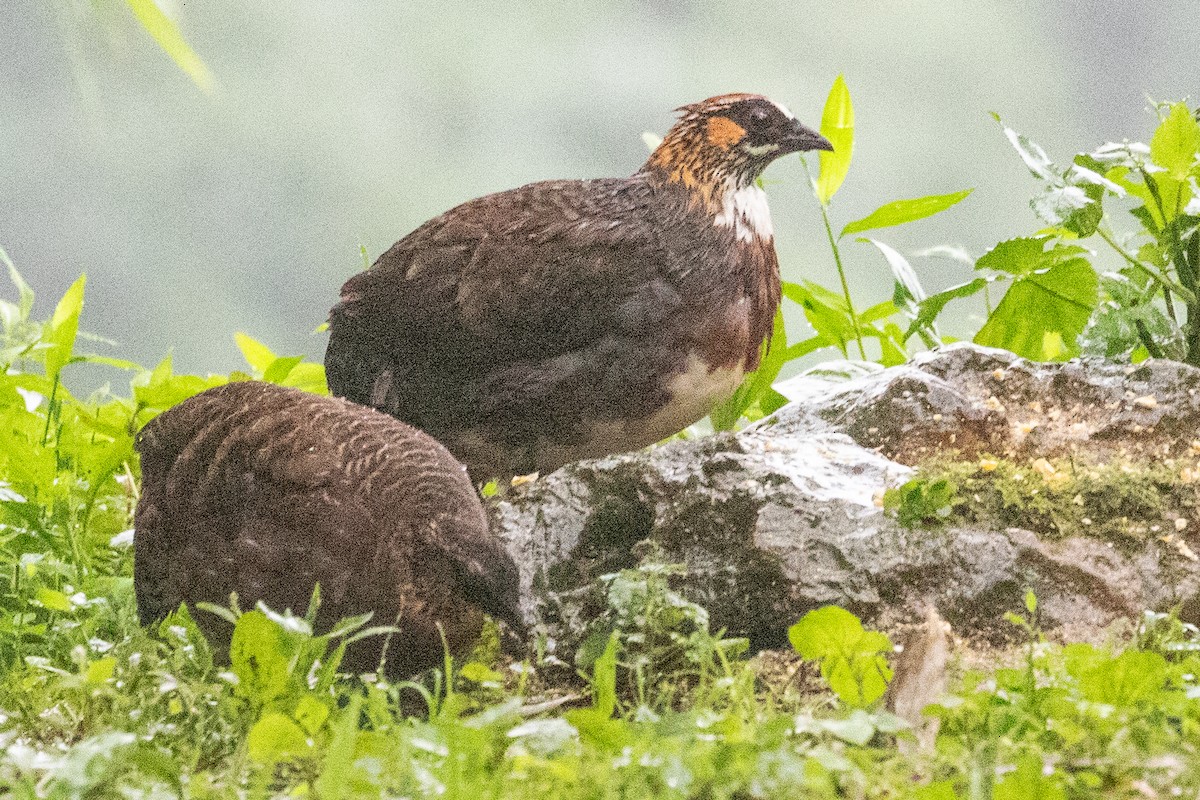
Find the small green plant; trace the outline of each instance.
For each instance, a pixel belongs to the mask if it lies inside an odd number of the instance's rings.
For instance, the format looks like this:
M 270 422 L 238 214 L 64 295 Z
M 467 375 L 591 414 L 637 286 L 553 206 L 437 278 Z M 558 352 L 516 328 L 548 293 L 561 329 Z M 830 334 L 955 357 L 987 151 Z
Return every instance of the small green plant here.
M 683 565 L 663 563 L 652 553 L 638 567 L 605 576 L 607 609 L 594 623 L 576 657 L 576 664 L 583 670 L 593 670 L 593 683 L 599 678 L 607 680 L 608 671 L 599 671 L 609 657 L 615 659 L 612 677 L 637 707 L 668 707 L 681 693 L 710 691 L 719 679 L 732 677 L 731 662 L 749 647 L 746 639 L 728 639 L 710 631 L 707 611 L 670 588 L 671 578 L 685 573 Z
M 806 660 L 819 662 L 822 677 L 840 700 L 847 705 L 856 708 L 870 707 L 882 697 L 892 676 L 886 655 L 892 652 L 892 644 L 884 633 L 866 630 L 856 615 L 835 606 L 828 606 L 809 612 L 788 630 L 788 637 L 794 649 Z
M 1032 209 L 1049 227 L 1033 236 L 1002 242 L 974 264 L 982 276 L 919 301 L 918 322 L 933 320 L 950 301 L 974 294 L 999 281 L 1012 282 L 1002 302 L 989 310 L 987 322 L 974 338 L 977 343 L 1001 347 L 1035 360 L 1065 360 L 1083 352 L 1136 361 L 1154 355 L 1200 364 L 1200 204 L 1196 194 L 1200 173 L 1200 124 L 1187 104 L 1178 102 L 1158 105 L 1159 123 L 1148 145 L 1137 142 L 1110 143 L 1076 156 L 1066 168 L 1056 165 L 1036 143 L 1001 123 L 1004 134 L 1043 189 L 1031 202 Z M 1101 272 L 1091 253 L 1074 242 L 1095 237 L 1120 258 L 1120 268 Z M 1141 226 L 1136 232 L 1118 232 L 1109 214 L 1114 206 L 1128 212 Z
M 883 503 L 885 509 L 895 514 L 901 525 L 909 527 L 937 525 L 946 523 L 953 514 L 955 506 L 964 502 L 958 495 L 958 488 L 955 483 L 945 478 L 930 480 L 918 477 L 910 480 L 900 486 L 884 490 Z

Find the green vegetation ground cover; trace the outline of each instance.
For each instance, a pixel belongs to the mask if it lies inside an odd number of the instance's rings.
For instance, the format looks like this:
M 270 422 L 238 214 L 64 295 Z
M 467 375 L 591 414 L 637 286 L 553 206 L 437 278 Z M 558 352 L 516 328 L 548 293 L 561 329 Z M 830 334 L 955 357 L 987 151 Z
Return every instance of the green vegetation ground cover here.
M 44 323 L 31 319 L 32 291 L 12 269 L 18 300 L 3 303 L 5 373 L 0 378 L 0 785 L 13 797 L 530 797 L 909 797 L 916 798 L 1135 797 L 1199 791 L 1200 635 L 1170 617 L 1147 617 L 1137 639 L 1111 648 L 1046 643 L 1031 618 L 1013 618 L 1029 639 L 1023 667 L 956 671 L 947 696 L 929 709 L 942 725 L 933 749 L 919 749 L 907 723 L 884 710 L 892 643 L 839 608 L 814 611 L 792 628 L 791 642 L 820 678 L 818 691 L 801 691 L 792 671 L 773 675 L 745 653 L 745 643 L 709 630 L 706 613 L 671 590 L 675 567 L 653 561 L 607 578 L 608 605 L 573 665 L 531 655 L 523 664 L 497 661 L 490 646 L 408 685 L 337 674 L 339 644 L 367 622 L 353 619 L 333 633 L 315 637 L 306 618 L 251 608 L 238 619 L 230 663 L 216 662 L 190 616 L 207 610 L 182 611 L 152 631 L 138 626 L 131 582 L 130 517 L 138 492 L 131 437 L 151 415 L 210 385 L 251 376 L 320 389 L 319 366 L 276 355 L 247 336 L 238 336 L 249 368 L 229 376 L 175 375 L 168 358 L 152 369 L 82 352 L 89 342 L 79 334 L 84 281 L 73 286 Z M 63 384 L 88 363 L 132 375 L 124 393 L 105 386 L 83 398 Z

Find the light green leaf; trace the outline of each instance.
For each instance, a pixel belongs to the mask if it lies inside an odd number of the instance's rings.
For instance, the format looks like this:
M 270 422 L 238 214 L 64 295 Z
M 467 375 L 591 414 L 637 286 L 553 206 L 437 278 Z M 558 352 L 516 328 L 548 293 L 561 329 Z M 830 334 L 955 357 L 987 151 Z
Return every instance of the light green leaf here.
M 973 189 L 958 192 L 890 202 L 878 208 L 866 217 L 846 224 L 838 238 L 865 231 L 900 225 L 928 217 L 941 212 L 960 202 L 972 193 Z
M 278 712 L 269 712 L 256 722 L 247 735 L 247 753 L 251 759 L 261 764 L 274 764 L 289 758 L 304 756 L 310 752 L 311 748 L 304 730 L 288 716 Z
M 1150 153 L 1152 161 L 1166 170 L 1170 177 L 1177 181 L 1186 180 L 1196 164 L 1197 158 L 1200 153 L 1200 125 L 1185 103 L 1173 103 L 1166 118 L 1159 126 L 1150 141 Z
M 327 748 L 322 771 L 315 784 L 317 796 L 325 800 L 340 800 L 347 792 L 354 761 L 355 745 L 358 738 L 358 727 L 363 699 L 362 694 L 352 693 L 347 705 L 334 724 L 333 736 Z
M 472 682 L 481 684 L 487 682 L 499 682 L 503 680 L 503 676 L 480 662 L 471 662 L 464 665 L 459 673 L 461 677 Z
M 619 641 L 618 634 L 614 631 L 609 637 L 602 655 L 598 658 L 593 666 L 592 690 L 593 696 L 593 704 L 597 713 L 606 717 L 611 717 L 616 708 L 616 673 L 617 653 L 619 649 Z
M 71 286 L 57 304 L 46 330 L 45 339 L 50 345 L 45 354 L 45 368 L 47 378 L 53 381 L 62 369 L 71 359 L 78 332 L 79 319 L 83 305 L 86 275 L 81 275 Z
M 97 685 L 105 683 L 113 677 L 117 660 L 113 657 L 105 657 L 88 663 L 84 676 L 85 682 L 90 685 Z
M 816 195 L 822 205 L 827 205 L 841 186 L 848 172 L 852 157 L 854 140 L 854 114 L 849 91 L 843 76 L 839 75 L 832 86 L 823 111 L 820 132 L 833 146 L 833 151 L 819 151 L 820 174 L 816 182 Z
M 253 371 L 261 375 L 275 362 L 277 356 L 269 347 L 241 331 L 234 334 L 235 341 L 247 363 Z
M 1044 775 L 1042 759 L 1035 755 L 1027 755 L 1021 761 L 1016 770 L 1005 775 L 1001 781 L 994 787 L 993 800 L 1066 800 L 1066 795 L 1058 780 L 1051 775 Z
M 230 649 L 231 668 L 239 680 L 237 688 L 238 693 L 258 703 L 266 703 L 284 694 L 289 683 L 289 651 L 282 629 L 258 609 L 241 614 L 234 629 Z
M 1027 275 L 1038 270 L 1044 270 L 1058 264 L 1083 258 L 1087 253 L 1085 249 L 1077 246 L 1055 243 L 1047 250 L 1046 245 L 1051 241 L 1047 236 L 1017 238 L 1001 242 L 978 259 L 975 265 L 976 270 L 989 270 L 1008 273 L 1019 276 Z
M 295 367 L 300 364 L 303 359 L 303 356 L 288 356 L 275 358 L 263 372 L 262 379 L 267 382 L 279 384 L 283 384 L 287 379 Z
M 214 87 L 214 79 L 209 69 L 189 45 L 173 21 L 164 14 L 154 0 L 125 0 L 143 28 L 153 37 L 159 46 L 194 83 L 204 92 L 211 93 Z
M 36 598 L 41 605 L 49 610 L 68 613 L 73 611 L 73 607 L 67 596 L 62 592 L 44 587 L 40 587 L 36 593 Z
M 1084 329 L 1097 303 L 1099 279 L 1090 263 L 1082 257 L 1073 257 L 1045 269 L 1033 271 L 1015 281 L 973 340 L 978 344 L 1006 349 L 1031 360 L 1064 360 L 1078 353 L 1077 337 Z
M 314 735 L 322 728 L 329 716 L 330 711 L 328 706 L 310 694 L 304 694 L 300 699 L 292 716 L 309 735 Z

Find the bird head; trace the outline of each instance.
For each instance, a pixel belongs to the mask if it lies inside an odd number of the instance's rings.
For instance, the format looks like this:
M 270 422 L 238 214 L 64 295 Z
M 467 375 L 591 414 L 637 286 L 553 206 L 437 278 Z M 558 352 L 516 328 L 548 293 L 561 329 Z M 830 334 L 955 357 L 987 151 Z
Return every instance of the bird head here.
M 642 170 L 700 192 L 707 200 L 720 195 L 724 187 L 736 189 L 751 185 L 774 159 L 790 153 L 813 150 L 833 150 L 832 145 L 825 137 L 803 125 L 783 106 L 762 95 L 738 93 L 722 95 L 678 108 L 680 116 Z

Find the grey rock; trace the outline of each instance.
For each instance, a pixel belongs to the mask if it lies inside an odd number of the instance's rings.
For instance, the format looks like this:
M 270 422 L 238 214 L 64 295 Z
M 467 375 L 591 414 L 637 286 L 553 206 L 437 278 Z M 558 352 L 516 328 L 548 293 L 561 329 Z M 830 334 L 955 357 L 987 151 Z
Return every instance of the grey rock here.
M 1152 537 L 1128 548 L 1085 537 L 1043 539 L 1029 530 L 968 527 L 905 529 L 882 511 L 876 500 L 884 487 L 902 483 L 911 473 L 910 463 L 937 449 L 954 448 L 970 459 L 982 453 L 1049 455 L 1085 451 L 1097 457 L 1120 452 L 1153 457 L 1186 453 L 1200 433 L 1200 370 L 1170 362 L 1150 362 L 1133 368 L 1102 364 L 1034 364 L 997 350 L 959 344 L 916 357 L 911 363 L 839 383 L 807 376 L 779 386 L 791 404 L 738 434 L 722 434 L 571 465 L 513 490 L 490 504 L 493 526 L 520 567 L 523 611 L 569 645 L 601 608 L 598 576 L 636 565 L 640 542 L 653 541 L 668 559 L 688 566 L 679 590 L 709 610 L 713 627 L 749 638 L 754 649 L 786 645 L 786 629 L 808 610 L 835 603 L 883 627 L 920 621 L 931 603 L 961 637 L 999 645 L 1015 633 L 1002 614 L 1021 610 L 1027 587 L 1038 593 L 1040 624 L 1076 638 L 1098 638 L 1106 626 L 1147 609 L 1183 604 L 1185 616 L 1199 607 L 1200 569 L 1177 548 Z

